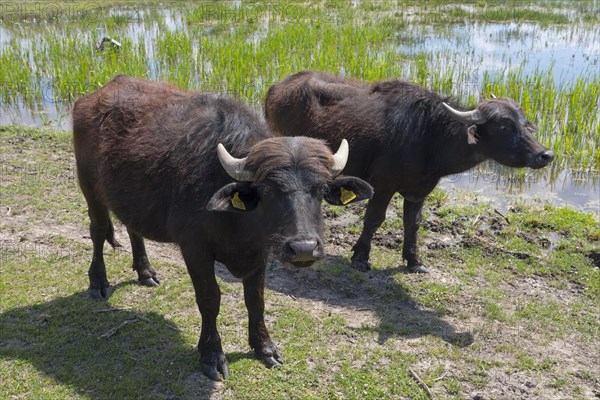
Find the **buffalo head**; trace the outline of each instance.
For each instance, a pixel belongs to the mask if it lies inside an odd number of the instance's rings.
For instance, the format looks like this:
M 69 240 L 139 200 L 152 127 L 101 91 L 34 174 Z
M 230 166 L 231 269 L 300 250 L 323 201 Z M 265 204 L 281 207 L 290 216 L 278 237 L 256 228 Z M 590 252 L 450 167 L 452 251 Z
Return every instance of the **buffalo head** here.
M 484 155 L 510 167 L 528 167 L 536 169 L 546 166 L 554 157 L 554 153 L 537 141 L 533 134 L 537 131 L 537 127 L 528 121 L 521 107 L 511 99 L 503 98 L 494 98 L 480 102 L 475 110 L 469 111 L 457 111 L 445 103 L 443 104 L 453 118 L 468 125 L 468 131 L 469 143 L 478 144 Z
M 267 232 L 276 255 L 283 262 L 299 267 L 309 266 L 324 256 L 324 248 L 322 239 L 323 221 L 320 204 L 323 199 L 331 204 L 344 205 L 370 198 L 373 193 L 372 187 L 361 179 L 353 177 L 338 177 L 346 163 L 348 156 L 348 142 L 344 140 L 336 154 L 332 154 L 327 145 L 321 140 L 303 137 L 281 137 L 268 139 L 254 145 L 245 158 L 235 158 L 220 144 L 217 149 L 220 162 L 227 173 L 236 181 L 225 186 L 214 194 L 208 205 L 208 210 L 241 213 L 253 213 L 261 231 Z

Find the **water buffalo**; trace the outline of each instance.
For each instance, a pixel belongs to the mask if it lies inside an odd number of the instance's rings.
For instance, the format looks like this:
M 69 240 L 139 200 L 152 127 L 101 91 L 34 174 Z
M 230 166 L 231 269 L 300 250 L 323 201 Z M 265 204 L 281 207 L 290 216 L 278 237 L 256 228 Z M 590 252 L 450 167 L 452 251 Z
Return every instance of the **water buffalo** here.
M 407 82 L 392 80 L 368 84 L 319 72 L 303 71 L 288 77 L 270 88 L 265 101 L 265 114 L 269 124 L 276 133 L 286 136 L 305 135 L 324 139 L 333 147 L 346 137 L 352 145 L 345 173 L 366 179 L 376 191 L 367 208 L 363 231 L 353 249 L 352 264 L 361 271 L 370 269 L 369 256 L 373 234 L 384 220 L 387 207 L 394 193 L 399 192 L 404 198 L 404 233 L 403 256 L 410 272 L 428 272 L 417 254 L 417 237 L 424 198 L 435 188 L 441 177 L 467 170 L 489 158 L 511 167 L 542 168 L 553 159 L 554 153 L 540 144 L 532 135 L 536 130 L 517 103 L 508 98 L 483 100 L 471 111 L 461 111 L 462 107 L 455 104 L 451 105 L 437 93 Z
M 214 261 L 219 260 L 236 276 L 243 280 L 244 296 L 249 316 L 249 342 L 257 357 L 270 367 L 280 365 L 284 360 L 270 338 L 264 322 L 264 286 L 266 259 L 271 252 L 285 264 L 300 267 L 308 266 L 323 256 L 321 199 L 334 204 L 345 204 L 372 197 L 372 188 L 366 182 L 354 177 L 336 177 L 344 167 L 348 154 L 347 142 L 343 141 L 338 152 L 334 155 L 322 140 L 303 137 L 273 138 L 263 120 L 248 108 L 233 100 L 212 95 L 185 92 L 167 84 L 150 82 L 120 75 L 98 90 L 79 99 L 73 109 L 74 145 L 79 183 L 88 205 L 93 254 L 89 272 L 91 296 L 104 299 L 111 295 L 103 258 L 104 240 L 117 247 L 108 210 L 126 225 L 131 242 L 134 267 L 141 283 L 154 286 L 160 283 L 147 258 L 143 238 L 179 245 L 194 286 L 197 302 L 202 319 L 202 327 L 198 345 L 202 370 L 209 378 L 220 379 L 219 372 L 226 378 L 229 372 L 216 324 L 220 306 L 220 291 L 215 278 Z

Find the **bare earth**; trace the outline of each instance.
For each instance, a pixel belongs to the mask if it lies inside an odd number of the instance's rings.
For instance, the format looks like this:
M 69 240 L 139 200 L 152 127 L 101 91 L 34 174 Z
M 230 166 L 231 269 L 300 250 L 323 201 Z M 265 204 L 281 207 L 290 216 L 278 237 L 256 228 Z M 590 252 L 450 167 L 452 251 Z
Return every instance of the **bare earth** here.
M 440 317 L 409 299 L 385 304 L 378 295 L 360 291 L 348 293 L 320 278 L 321 271 L 314 268 L 295 270 L 272 263 L 268 266 L 267 287 L 272 293 L 267 298 L 267 309 L 290 299 L 317 319 L 332 315 L 343 316 L 351 329 L 363 329 L 367 326 L 380 333 L 372 346 L 377 346 L 391 339 L 398 350 L 416 355 L 419 361 L 414 367 L 421 371 L 442 365 L 445 377 L 460 376 L 466 374 L 485 375 L 487 382 L 484 389 L 471 388 L 465 398 L 482 399 L 565 399 L 564 394 L 548 388 L 548 384 L 556 378 L 551 372 L 512 371 L 503 366 L 492 367 L 488 370 L 469 362 L 467 356 L 454 360 L 430 356 L 428 337 L 435 337 L 489 362 L 510 362 L 515 354 L 498 352 L 498 346 L 517 344 L 521 350 L 536 359 L 551 358 L 558 361 L 561 372 L 577 376 L 578 370 L 594 371 L 596 378 L 593 386 L 586 386 L 584 379 L 581 383 L 590 399 L 600 395 L 600 343 L 578 343 L 576 338 L 568 337 L 548 343 L 523 326 L 510 326 L 485 319 L 478 308 L 473 287 L 462 287 L 461 292 L 449 306 L 446 315 Z M 0 245 L 4 249 L 9 248 L 36 249 L 37 253 L 48 254 L 62 251 L 52 244 L 52 238 L 60 236 L 89 247 L 90 241 L 85 228 L 69 224 L 54 224 L 50 221 L 34 225 L 26 223 L 23 216 L 4 215 L 2 219 L 3 228 L 0 234 Z M 548 286 L 543 279 L 528 278 L 522 281 L 505 283 L 511 293 L 511 298 L 500 299 L 498 306 L 508 310 L 515 307 L 515 299 L 533 297 L 541 301 L 550 300 L 569 304 L 578 294 L 578 287 L 557 288 Z M 330 222 L 328 256 L 321 264 L 348 262 L 351 245 L 358 237 L 343 231 L 349 224 L 357 221 L 360 208 L 355 208 Z M 147 242 L 149 256 L 159 271 L 161 262 L 184 264 L 177 247 L 169 244 Z M 410 286 L 412 282 L 424 280 L 441 283 L 457 283 L 456 277 L 444 272 L 443 266 L 436 265 L 430 275 L 402 275 L 403 285 Z M 367 278 L 372 285 L 384 287 L 392 283 L 391 273 L 399 273 L 398 266 L 391 265 L 380 271 L 367 273 Z M 461 245 L 461 239 L 453 235 L 441 233 L 424 241 L 423 245 L 439 243 L 452 247 Z M 130 248 L 124 227 L 117 223 L 116 234 L 123 246 L 119 251 L 129 256 Z M 383 248 L 398 244 L 397 239 L 378 234 L 374 244 Z M 227 282 L 236 282 L 223 265 L 217 264 L 218 277 Z M 210 394 L 210 399 L 228 398 L 220 383 Z M 199 374 L 188 377 L 190 387 L 200 387 L 205 378 Z M 234 294 L 235 299 L 229 300 L 230 294 L 223 294 L 222 307 L 227 307 L 241 296 L 241 290 Z M 399 337 L 395 332 L 411 332 Z M 456 317 L 468 313 L 468 318 Z M 383 321 L 387 329 L 379 328 Z M 162 274 L 161 279 L 170 279 Z M 347 337 L 351 344 L 353 337 Z M 476 349 L 470 350 L 477 343 Z
M 600 345 L 598 333 L 591 339 L 568 326 L 542 325 L 544 319 L 524 318 L 512 321 L 502 315 L 512 315 L 526 302 L 563 305 L 569 310 L 584 297 L 584 288 L 572 282 L 557 283 L 541 275 L 520 276 L 515 268 L 514 279 L 503 276 L 486 299 L 494 304 L 482 303 L 483 293 L 491 287 L 487 272 L 495 265 L 482 265 L 464 285 L 460 267 L 466 261 L 460 259 L 460 249 L 479 248 L 485 254 L 524 259 L 545 257 L 564 239 L 559 232 L 540 237 L 517 231 L 516 236 L 543 249 L 540 257 L 503 249 L 496 239 L 496 234 L 508 225 L 505 219 L 491 211 L 458 219 L 451 227 L 444 226 L 442 218 L 431 209 L 427 210 L 420 247 L 432 270 L 428 275 L 405 274 L 399 257 L 402 240 L 401 228 L 394 227 L 394 221 L 401 221 L 398 209 L 393 204 L 388 211 L 388 220 L 375 237 L 372 261 L 375 269 L 361 274 L 350 267 L 349 256 L 360 231 L 365 206 L 360 204 L 342 210 L 325 207 L 327 218 L 326 244 L 328 256 L 318 265 L 305 269 L 290 269 L 273 262 L 268 265 L 266 309 L 272 310 L 293 305 L 318 321 L 334 316 L 342 317 L 348 328 L 330 342 L 332 348 L 341 343 L 376 349 L 390 349 L 413 355 L 417 361 L 411 365 L 416 374 L 438 371 L 429 384 L 434 395 L 443 398 L 448 396 L 447 381 L 453 378 L 460 382 L 459 398 L 476 399 L 563 399 L 572 397 L 571 387 L 579 387 L 581 398 L 600 398 Z M 33 251 L 39 256 L 85 254 L 84 259 L 91 257 L 91 244 L 84 215 L 78 223 L 72 207 L 60 205 L 50 211 L 40 211 L 27 201 L 7 204 L 3 198 L 0 202 L 0 246 L 5 256 Z M 188 279 L 183 261 L 175 245 L 147 242 L 149 257 L 163 281 Z M 184 378 L 190 398 L 230 399 L 237 395 L 225 384 L 214 384 L 196 372 Z M 234 284 L 235 289 L 223 292 L 221 310 L 235 310 L 234 320 L 245 320 L 245 310 L 238 307 L 243 300 L 242 287 L 222 265 L 217 265 L 217 273 L 222 282 Z M 48 151 L 53 162 L 71 166 L 66 175 L 68 197 L 81 208 L 84 200 L 77 189 L 72 169 L 72 157 L 62 145 Z M 23 179 L 23 174 L 14 174 L 12 162 L 29 162 L 21 154 L 0 154 L 3 167 L 2 188 L 20 184 L 14 179 Z M 124 227 L 116 223 L 116 237 L 124 247 L 117 250 L 119 256 L 130 257 L 130 247 Z M 241 350 L 234 344 L 224 341 L 224 352 L 229 355 Z M 276 321 L 277 313 L 267 313 L 267 326 L 271 328 Z M 182 313 L 198 314 L 195 303 L 191 302 Z M 247 335 L 241 323 L 233 327 L 240 338 Z M 587 310 L 598 322 L 599 308 L 596 303 L 595 309 Z M 318 354 L 312 354 L 308 362 L 319 363 Z M 76 265 L 84 277 L 88 265 Z M 437 297 L 427 299 L 427 285 Z M 498 310 L 498 317 L 489 318 L 490 310 Z M 354 367 L 360 368 L 363 361 L 356 359 Z M 197 326 L 183 328 L 197 333 Z M 340 365 L 330 365 L 332 374 Z M 592 264 L 599 268 L 598 259 L 592 259 Z M 475 232 L 467 232 L 465 226 L 471 227 Z M 106 246 L 105 253 L 114 251 Z

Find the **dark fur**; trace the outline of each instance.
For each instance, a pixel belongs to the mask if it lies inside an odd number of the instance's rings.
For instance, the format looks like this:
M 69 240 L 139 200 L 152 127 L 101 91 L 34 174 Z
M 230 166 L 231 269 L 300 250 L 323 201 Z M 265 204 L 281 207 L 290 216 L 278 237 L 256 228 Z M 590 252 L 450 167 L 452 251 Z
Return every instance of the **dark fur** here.
M 368 206 L 362 234 L 354 248 L 353 263 L 360 269 L 367 269 L 372 236 L 385 218 L 385 211 L 393 194 L 399 192 L 404 198 L 404 223 L 405 233 L 403 255 L 412 270 L 422 265 L 417 253 L 416 241 L 424 198 L 435 188 L 441 177 L 468 170 L 489 157 L 509 166 L 538 168 L 550 161 L 553 155 L 530 135 L 536 128 L 527 121 L 522 109 L 511 99 L 483 100 L 477 107 L 489 120 L 484 124 L 471 127 L 479 142 L 475 144 L 468 144 L 468 126 L 454 119 L 442 105 L 442 101 L 449 103 L 456 109 L 463 110 L 460 106 L 431 91 L 407 82 L 392 80 L 368 84 L 336 77 L 326 73 L 304 71 L 288 77 L 270 88 L 266 98 L 265 115 L 274 132 L 287 136 L 308 136 L 325 139 L 334 148 L 344 137 L 350 142 L 350 155 L 345 173 L 363 178 L 373 185 L 376 193 Z M 512 128 L 505 131 L 500 128 L 508 123 Z
M 306 142 L 299 141 L 292 141 L 282 146 L 278 143 L 272 140 L 265 140 L 254 147 L 252 152 L 247 161 L 247 165 L 251 170 L 255 171 L 255 183 L 259 183 L 269 179 L 274 181 L 283 186 L 289 184 L 286 172 L 282 167 L 287 166 L 294 169 L 303 170 L 316 177 L 320 177 L 325 180 L 324 184 L 332 179 L 330 167 L 333 161 L 331 152 L 327 148 L 315 143 L 309 143 L 310 145 L 306 147 Z
M 199 347 L 203 372 L 214 380 L 229 373 L 216 325 L 221 295 L 214 274 L 214 260 L 222 261 L 234 275 L 243 279 L 244 294 L 249 316 L 249 341 L 257 356 L 270 366 L 284 362 L 264 325 L 264 279 L 266 260 L 271 250 L 282 260 L 298 266 L 308 265 L 323 256 L 321 203 L 324 184 L 339 192 L 339 184 L 332 177 L 332 154 L 323 141 L 309 138 L 272 138 L 263 121 L 248 108 L 233 100 L 211 95 L 184 92 L 170 85 L 145 81 L 120 75 L 95 92 L 79 99 L 73 108 L 74 144 L 79 182 L 89 207 L 90 230 L 94 251 L 89 271 L 91 292 L 94 297 L 105 298 L 110 294 L 103 257 L 103 241 L 115 244 L 109 209 L 127 226 L 133 250 L 133 265 L 141 282 L 152 285 L 158 284 L 158 278 L 147 259 L 143 238 L 176 243 L 180 247 L 193 283 L 202 319 Z M 254 182 L 234 182 L 219 163 L 216 149 L 219 142 L 235 157 L 248 157 L 246 166 L 257 174 Z M 352 177 L 362 199 L 369 197 L 373 190 L 367 184 Z M 245 211 L 233 206 L 234 193 L 245 203 Z

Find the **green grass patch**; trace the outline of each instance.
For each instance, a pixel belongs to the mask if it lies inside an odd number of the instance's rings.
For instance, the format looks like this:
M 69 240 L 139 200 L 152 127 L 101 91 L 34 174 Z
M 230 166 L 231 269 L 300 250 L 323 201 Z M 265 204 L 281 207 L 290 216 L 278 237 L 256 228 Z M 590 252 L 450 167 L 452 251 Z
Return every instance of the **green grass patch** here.
M 475 388 L 485 393 L 496 381 L 491 368 L 504 375 L 517 371 L 530 379 L 544 379 L 541 395 L 568 398 L 585 396 L 594 385 L 595 370 L 579 357 L 597 348 L 599 289 L 599 271 L 590 255 L 598 249 L 597 217 L 569 209 L 519 204 L 506 211 L 507 222 L 486 205 L 469 200 L 459 207 L 440 193 L 427 206 L 426 242 L 420 244 L 421 255 L 434 272 L 428 276 L 405 274 L 400 241 L 390 241 L 384 234 L 374 241 L 371 272 L 354 271 L 348 259 L 351 246 L 340 245 L 335 256 L 313 268 L 298 271 L 269 266 L 266 296 L 266 324 L 287 361 L 281 369 L 269 370 L 254 358 L 247 344 L 247 319 L 241 284 L 222 273 L 218 278 L 223 298 L 218 324 L 233 377 L 219 386 L 200 375 L 197 348 L 200 321 L 191 282 L 176 252 L 150 243 L 153 264 L 162 278 L 162 286 L 154 289 L 137 285 L 129 251 L 105 249 L 107 272 L 115 291 L 107 303 L 89 299 L 87 271 L 91 256 L 85 202 L 75 181 L 69 132 L 13 126 L 0 128 L 0 146 L 2 157 L 1 202 L 3 213 L 0 251 L 0 391 L 16 398 L 205 398 L 211 395 L 226 399 L 303 398 L 428 398 L 408 372 L 413 368 L 440 398 L 464 398 Z M 568 340 L 566 352 L 547 353 L 547 347 Z M 395 200 L 390 219 L 401 219 L 400 202 Z M 341 219 L 356 210 L 338 211 Z M 113 336 L 102 336 L 121 325 Z M 388 233 L 395 233 L 392 220 Z M 540 243 L 540 251 L 530 244 Z
M 532 4 L 494 2 L 490 4 L 475 2 L 467 4 L 396 2 L 392 1 L 360 2 L 353 8 L 349 2 L 246 2 L 237 6 L 235 2 L 172 2 L 164 4 L 154 1 L 135 4 L 129 0 L 106 5 L 63 1 L 52 2 L 3 2 L 3 25 L 10 36 L 0 52 L 2 100 L 5 105 L 21 104 L 29 110 L 42 110 L 55 102 L 59 113 L 67 113 L 74 99 L 98 88 L 120 72 L 138 77 L 168 81 L 189 89 L 232 94 L 260 108 L 269 85 L 290 74 L 305 69 L 322 70 L 369 81 L 400 77 L 456 97 L 471 105 L 491 94 L 511 97 L 521 104 L 529 118 L 539 127 L 538 138 L 557 153 L 550 176 L 553 180 L 566 166 L 579 171 L 595 172 L 600 168 L 600 125 L 596 108 L 600 87 L 600 75 L 594 72 L 593 59 L 569 82 L 555 82 L 553 68 L 525 73 L 521 65 L 528 59 L 525 53 L 508 60 L 503 73 L 485 73 L 480 77 L 481 60 L 470 49 L 420 49 L 416 46 L 432 24 L 450 36 L 457 35 L 449 28 L 478 23 L 491 24 L 510 22 L 567 30 L 563 35 L 578 35 L 580 31 L 593 34 L 593 25 L 586 22 L 593 14 L 593 3 L 570 1 L 551 8 L 543 2 Z M 104 36 L 116 38 L 123 46 L 119 49 L 109 47 L 100 52 L 97 47 Z M 523 172 L 504 171 L 508 177 L 524 182 Z M 413 44 L 412 51 L 405 51 L 402 44 Z M 573 16 L 560 11 L 565 7 L 572 9 Z

